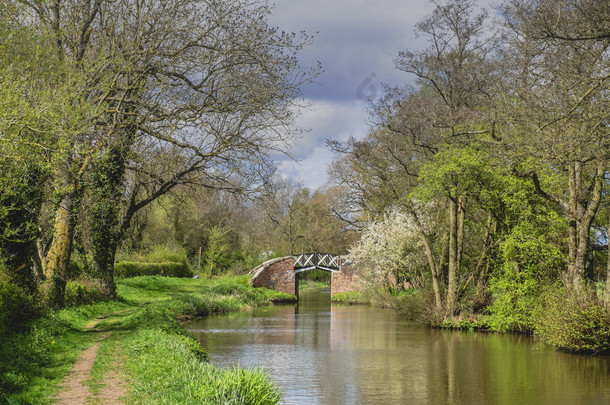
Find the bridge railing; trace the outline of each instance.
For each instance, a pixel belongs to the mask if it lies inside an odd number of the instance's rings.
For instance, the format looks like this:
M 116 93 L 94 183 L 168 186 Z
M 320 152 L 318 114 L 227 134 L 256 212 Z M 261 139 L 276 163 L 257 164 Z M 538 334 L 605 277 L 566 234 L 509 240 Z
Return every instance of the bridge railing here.
M 323 253 L 306 253 L 294 256 L 295 262 L 294 266 L 295 272 L 300 272 L 310 270 L 316 268 L 332 272 L 339 271 L 340 261 L 340 256 Z

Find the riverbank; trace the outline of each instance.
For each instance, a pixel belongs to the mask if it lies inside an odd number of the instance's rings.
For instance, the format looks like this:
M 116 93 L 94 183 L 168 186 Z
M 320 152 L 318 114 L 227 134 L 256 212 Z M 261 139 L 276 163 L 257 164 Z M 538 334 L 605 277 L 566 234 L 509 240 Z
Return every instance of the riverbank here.
M 427 323 L 431 328 L 465 331 L 473 331 L 533 335 L 543 343 L 565 352 L 593 354 L 610 354 L 610 312 L 599 298 L 593 295 L 588 295 L 580 298 L 569 294 L 560 287 L 555 286 L 547 289 L 542 293 L 538 302 L 532 302 L 528 308 L 517 308 L 507 304 L 500 313 L 497 305 L 485 306 L 475 311 L 473 303 L 466 300 L 462 301 L 463 310 L 452 316 L 447 316 L 440 311 L 435 310 L 430 292 L 413 289 L 401 291 L 388 291 L 384 289 L 370 289 L 338 294 L 331 298 L 333 303 L 355 305 L 368 305 L 380 308 L 387 308 L 395 310 L 407 319 Z M 523 316 L 524 311 L 529 316 Z
M 0 402 L 27 404 L 50 404 L 60 400 L 64 403 L 104 402 L 104 395 L 122 389 L 121 397 L 112 400 L 130 404 L 147 403 L 176 403 L 195 402 L 200 403 L 275 404 L 281 400 L 281 394 L 262 372 L 254 370 L 226 370 L 217 368 L 206 362 L 207 355 L 200 345 L 187 333 L 181 322 L 188 318 L 205 316 L 214 313 L 236 311 L 291 299 L 290 295 L 266 289 L 254 289 L 249 286 L 247 276 L 218 279 L 183 279 L 153 276 L 120 280 L 117 284 L 119 300 L 72 308 L 55 312 L 33 322 L 25 332 L 13 335 L 3 341 L 0 350 Z M 70 398 L 70 379 L 77 379 L 74 369 L 84 367 L 85 371 L 79 399 Z M 88 353 L 91 358 L 86 362 L 83 356 Z

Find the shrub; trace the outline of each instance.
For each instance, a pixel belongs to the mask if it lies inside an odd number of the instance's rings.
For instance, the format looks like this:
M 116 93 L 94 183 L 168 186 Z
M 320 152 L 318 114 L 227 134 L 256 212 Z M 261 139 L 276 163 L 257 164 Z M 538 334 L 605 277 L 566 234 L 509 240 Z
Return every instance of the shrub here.
M 76 280 L 67 282 L 65 292 L 65 307 L 72 307 L 92 304 L 103 301 L 107 298 L 102 285 L 100 281 L 96 279 L 91 279 L 86 277 L 82 277 Z
M 115 277 L 120 278 L 127 278 L 141 276 L 159 275 L 173 277 L 192 277 L 193 273 L 187 263 L 183 262 L 170 262 L 154 263 L 132 262 L 123 261 L 115 264 Z
M 610 318 L 604 305 L 593 296 L 578 297 L 568 293 L 563 289 L 556 289 L 547 293 L 544 298 L 546 303 L 537 318 L 536 332 L 544 342 L 560 349 L 573 352 L 579 352 L 596 353 L 610 351 Z
M 137 261 L 151 263 L 181 263 L 188 266 L 187 254 L 185 249 L 181 247 L 174 247 L 166 245 L 158 245 L 153 248 L 151 252 L 143 256 L 140 256 Z
M 421 291 L 413 289 L 404 291 L 397 297 L 396 308 L 400 313 L 404 315 L 410 320 L 429 322 L 429 308 L 430 300 L 428 299 L 430 292 L 426 290 Z
M 492 278 L 490 284 L 494 300 L 492 304 L 488 309 L 490 314 L 488 318 L 489 325 L 491 329 L 504 332 L 509 331 L 513 331 L 527 333 L 532 333 L 535 328 L 535 318 L 540 301 L 540 296 L 542 289 L 541 282 L 526 272 L 506 272 L 500 276 Z
M 19 287 L 7 280 L 4 276 L 0 275 L 0 336 L 4 336 L 18 330 L 24 325 L 26 321 L 34 317 L 37 313 L 31 297 L 23 292 Z
M 529 215 L 530 219 L 519 222 L 501 242 L 499 246 L 499 265 L 490 280 L 490 288 L 493 298 L 493 302 L 489 309 L 490 315 L 488 320 L 492 329 L 500 331 L 513 331 L 529 333 L 534 332 L 537 314 L 539 309 L 544 288 L 558 278 L 564 266 L 563 254 L 553 237 L 564 233 L 565 222 L 553 212 L 545 212 L 541 206 L 542 212 L 526 212 L 522 215 Z

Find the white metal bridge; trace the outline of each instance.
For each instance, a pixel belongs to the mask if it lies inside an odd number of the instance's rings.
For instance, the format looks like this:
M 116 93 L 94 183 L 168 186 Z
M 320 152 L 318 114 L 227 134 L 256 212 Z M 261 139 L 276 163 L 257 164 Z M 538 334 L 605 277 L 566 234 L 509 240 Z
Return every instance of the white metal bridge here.
M 294 266 L 295 273 L 298 273 L 314 269 L 319 269 L 331 272 L 340 272 L 340 256 L 323 253 L 305 253 L 303 254 L 293 256 L 295 261 Z

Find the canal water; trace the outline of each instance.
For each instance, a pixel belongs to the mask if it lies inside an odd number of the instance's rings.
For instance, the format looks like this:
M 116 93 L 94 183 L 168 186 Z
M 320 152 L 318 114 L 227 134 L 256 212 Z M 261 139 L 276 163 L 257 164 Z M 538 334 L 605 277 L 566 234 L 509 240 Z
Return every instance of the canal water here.
M 286 404 L 508 404 L 610 404 L 610 357 L 567 354 L 551 349 L 523 336 L 433 330 L 424 325 L 408 321 L 392 311 L 358 306 L 331 305 L 329 289 L 304 292 L 298 305 L 285 305 L 259 308 L 251 311 L 212 316 L 191 322 L 188 328 L 209 352 L 212 363 L 222 367 L 262 367 L 285 395 Z

